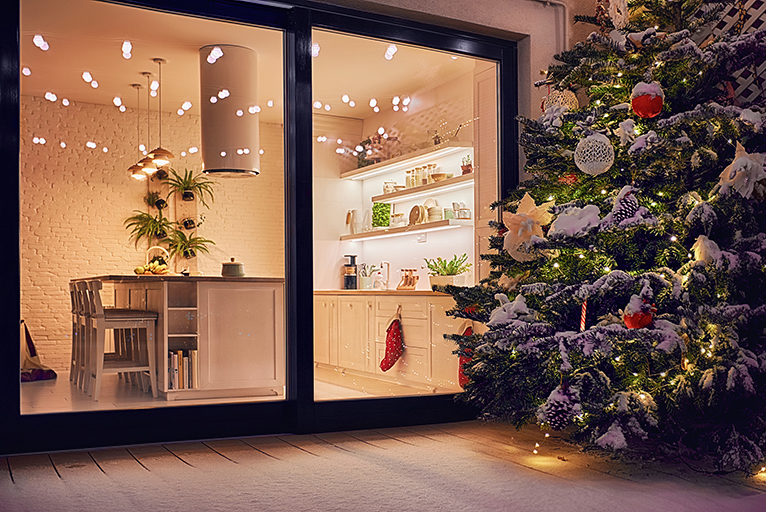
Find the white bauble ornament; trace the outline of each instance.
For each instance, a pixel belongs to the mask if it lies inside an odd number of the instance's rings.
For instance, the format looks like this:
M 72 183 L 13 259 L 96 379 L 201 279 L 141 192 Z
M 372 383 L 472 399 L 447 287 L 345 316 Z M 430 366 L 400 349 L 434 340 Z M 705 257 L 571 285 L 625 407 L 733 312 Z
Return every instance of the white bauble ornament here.
M 579 108 L 579 103 L 575 94 L 575 93 L 570 90 L 567 89 L 563 90 L 552 90 L 544 101 L 543 110 L 546 111 L 551 107 L 565 107 L 571 111 Z
M 594 176 L 604 173 L 611 167 L 614 162 L 614 150 L 610 141 L 605 135 L 599 133 L 595 133 L 580 140 L 575 150 L 574 159 L 577 166 L 581 171 Z

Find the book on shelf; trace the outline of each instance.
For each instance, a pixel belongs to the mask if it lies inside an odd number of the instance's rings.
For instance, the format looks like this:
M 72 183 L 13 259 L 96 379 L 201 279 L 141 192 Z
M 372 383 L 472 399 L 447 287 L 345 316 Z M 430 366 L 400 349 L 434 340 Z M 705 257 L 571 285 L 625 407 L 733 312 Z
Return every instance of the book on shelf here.
M 199 356 L 197 350 L 181 350 L 169 352 L 168 361 L 169 389 L 177 390 L 182 389 L 199 389 Z

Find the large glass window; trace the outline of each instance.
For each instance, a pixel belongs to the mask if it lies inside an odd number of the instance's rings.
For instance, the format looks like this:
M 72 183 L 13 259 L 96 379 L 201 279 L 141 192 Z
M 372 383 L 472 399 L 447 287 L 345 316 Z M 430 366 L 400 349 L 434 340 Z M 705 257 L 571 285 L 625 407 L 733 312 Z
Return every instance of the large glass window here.
M 29 369 L 39 363 L 58 372 L 58 378 L 21 383 L 21 414 L 285 399 L 284 227 L 283 88 L 283 32 L 276 30 L 186 17 L 88 0 L 22 0 L 21 5 L 21 145 L 20 164 L 21 313 L 39 360 L 28 357 L 21 364 Z M 133 310 L 119 318 L 150 318 L 149 331 L 127 328 L 111 310 L 99 317 L 95 298 L 104 306 Z M 173 155 L 168 164 L 150 162 L 163 154 L 160 147 Z M 195 189 L 189 178 L 203 181 Z M 104 348 L 96 344 L 103 331 Z
M 432 291 L 432 285 L 473 285 L 484 275 L 477 256 L 488 234 L 487 221 L 494 216 L 487 206 L 498 197 L 497 63 L 388 41 L 320 30 L 313 31 L 314 264 L 315 392 L 316 400 L 449 393 L 460 392 L 460 371 L 454 343 L 443 338 L 445 334 L 462 333 L 474 326 L 445 314 L 455 304 L 449 295 Z

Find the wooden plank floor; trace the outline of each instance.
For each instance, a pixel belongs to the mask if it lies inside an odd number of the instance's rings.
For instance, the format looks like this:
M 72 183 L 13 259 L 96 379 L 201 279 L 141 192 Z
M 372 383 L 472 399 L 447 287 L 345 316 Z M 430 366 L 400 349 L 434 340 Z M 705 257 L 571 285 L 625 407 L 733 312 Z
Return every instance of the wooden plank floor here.
M 472 422 L 306 435 L 287 435 L 136 446 L 94 450 L 0 457 L 0 511 L 177 510 L 326 510 L 381 511 L 431 510 L 596 511 L 766 511 L 766 473 L 747 478 L 737 473 L 721 476 L 695 472 L 680 463 L 615 462 L 608 456 L 583 452 L 555 435 L 547 438 L 534 426 L 517 431 L 506 425 Z

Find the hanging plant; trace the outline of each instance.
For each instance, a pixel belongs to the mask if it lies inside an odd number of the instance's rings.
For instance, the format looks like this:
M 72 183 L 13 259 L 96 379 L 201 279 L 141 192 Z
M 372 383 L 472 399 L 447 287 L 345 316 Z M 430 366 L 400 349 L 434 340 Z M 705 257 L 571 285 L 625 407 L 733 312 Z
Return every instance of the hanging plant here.
M 165 209 L 168 205 L 165 199 L 160 196 L 159 192 L 154 191 L 149 193 L 145 196 L 144 200 L 147 205 L 161 210 Z
M 131 229 L 130 237 L 135 241 L 136 247 L 143 238 L 149 239 L 150 243 L 153 239 L 164 240 L 173 229 L 173 226 L 169 220 L 162 215 L 162 209 L 158 212 L 157 216 L 153 216 L 148 213 L 134 210 L 135 214 L 124 221 L 126 229 Z
M 213 186 L 215 182 L 206 178 L 203 174 L 194 175 L 192 171 L 185 170 L 183 175 L 178 174 L 174 169 L 170 169 L 170 176 L 164 181 L 168 184 L 169 190 L 168 198 L 173 194 L 179 194 L 184 201 L 192 201 L 197 197 L 204 206 L 209 208 L 206 198 L 212 203 L 214 200 L 214 195 Z
M 208 245 L 215 245 L 214 241 L 191 234 L 188 237 L 182 230 L 174 230 L 169 233 L 168 240 L 168 250 L 171 256 L 180 255 L 187 259 L 195 257 L 198 252 L 209 253 Z

